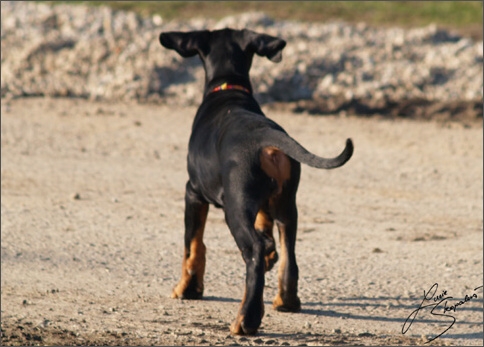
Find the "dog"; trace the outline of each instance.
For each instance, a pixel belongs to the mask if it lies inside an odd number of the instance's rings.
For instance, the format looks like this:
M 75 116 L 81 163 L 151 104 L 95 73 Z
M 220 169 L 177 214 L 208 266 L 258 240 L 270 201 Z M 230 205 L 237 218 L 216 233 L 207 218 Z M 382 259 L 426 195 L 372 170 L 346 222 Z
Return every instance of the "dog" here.
M 246 30 L 226 29 L 212 31 L 206 30 L 187 32 L 163 32 L 158 38 L 163 47 L 174 50 L 183 57 L 200 56 L 205 70 L 205 82 L 203 100 L 195 116 L 188 147 L 187 166 L 189 176 L 185 194 L 185 221 L 184 249 L 181 279 L 172 292 L 172 298 L 199 299 L 203 296 L 206 247 L 203 242 L 204 228 L 210 204 L 223 209 L 226 222 L 246 264 L 246 276 L 245 291 L 238 313 L 229 330 L 236 335 L 256 335 L 264 313 L 263 294 L 265 272 L 271 269 L 278 258 L 273 232 L 274 223 L 278 226 L 281 258 L 278 274 L 278 292 L 272 304 L 275 310 L 289 312 L 299 312 L 302 305 L 297 294 L 298 280 L 298 268 L 295 255 L 297 220 L 296 194 L 300 177 L 300 162 L 316 168 L 330 169 L 340 167 L 350 159 L 353 153 L 353 142 L 347 138 L 344 150 L 336 158 L 323 158 L 310 153 L 286 133 L 284 129 L 264 115 L 253 94 L 249 73 L 254 54 L 265 57 L 274 62 L 280 62 L 286 42 L 279 38 Z

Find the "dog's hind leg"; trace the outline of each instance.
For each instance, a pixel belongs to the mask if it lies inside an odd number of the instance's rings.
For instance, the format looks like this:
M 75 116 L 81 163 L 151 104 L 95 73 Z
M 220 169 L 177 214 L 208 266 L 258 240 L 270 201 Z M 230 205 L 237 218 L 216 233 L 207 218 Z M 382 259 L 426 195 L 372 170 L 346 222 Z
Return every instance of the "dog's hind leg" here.
M 203 278 L 205 270 L 205 256 L 206 248 L 203 242 L 204 229 L 209 207 L 208 203 L 199 197 L 193 190 L 189 181 L 186 186 L 185 203 L 185 243 L 182 267 L 182 276 L 178 284 L 174 289 L 172 293 L 172 298 L 196 299 L 202 298 L 204 286 L 203 283 Z
M 276 218 L 280 239 L 280 246 L 281 260 L 278 272 L 278 280 L 279 290 L 273 302 L 274 309 L 285 312 L 298 312 L 301 308 L 300 300 L 297 295 L 298 285 L 298 268 L 295 255 L 295 249 L 297 226 L 297 208 L 294 199 L 284 199 L 284 206 L 279 207 L 275 217 Z
M 256 333 L 261 323 L 264 312 L 263 298 L 265 267 L 265 257 L 266 253 L 265 246 L 264 237 L 261 232 L 257 231 L 254 226 L 260 203 L 253 195 L 250 198 L 239 193 L 241 190 L 236 188 L 232 179 L 232 187 L 225 190 L 225 204 L 224 208 L 226 221 L 241 253 L 246 266 L 246 276 L 245 291 L 237 317 L 231 326 L 231 333 L 239 335 L 245 334 L 252 335 Z
M 256 220 L 254 226 L 257 231 L 261 233 L 264 239 L 265 251 L 265 272 L 270 271 L 278 259 L 278 255 L 276 249 L 275 242 L 273 234 L 273 225 L 274 223 L 272 218 L 269 214 L 265 209 L 260 209 L 256 216 Z

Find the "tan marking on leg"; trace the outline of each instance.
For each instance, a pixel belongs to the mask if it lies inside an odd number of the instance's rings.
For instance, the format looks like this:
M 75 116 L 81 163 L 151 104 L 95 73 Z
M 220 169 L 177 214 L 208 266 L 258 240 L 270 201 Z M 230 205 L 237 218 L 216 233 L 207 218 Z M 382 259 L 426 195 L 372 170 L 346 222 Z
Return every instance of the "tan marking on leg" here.
M 256 216 L 256 219 L 254 224 L 254 228 L 259 231 L 261 231 L 267 234 L 273 238 L 272 232 L 273 226 L 273 222 L 271 218 L 267 215 L 267 213 L 260 209 Z M 270 235 L 268 234 L 270 231 Z
M 273 230 L 273 221 L 271 217 L 267 213 L 260 209 L 256 216 L 256 220 L 254 224 L 254 228 L 258 231 L 263 233 L 269 238 L 274 241 Z M 275 248 L 274 247 L 274 251 L 264 256 L 265 260 L 265 270 L 266 272 L 272 269 L 272 268 L 277 261 L 278 260 L 278 256 Z M 274 245 L 275 246 L 275 242 Z
M 200 228 L 196 231 L 195 235 L 190 244 L 190 252 L 185 247 L 182 265 L 182 276 L 179 282 L 172 292 L 171 297 L 174 298 L 183 298 L 185 293 L 191 282 L 193 276 L 196 276 L 196 288 L 192 288 L 198 293 L 203 293 L 204 286 L 203 283 L 203 278 L 205 270 L 206 256 L 205 258 L 206 251 L 206 247 L 203 242 L 204 229 L 208 212 L 208 203 L 200 212 L 200 220 L 201 218 Z
M 231 333 L 237 335 L 243 335 L 244 333 L 243 329 L 242 328 L 242 323 L 245 317 L 241 314 L 242 307 L 244 306 L 246 298 L 246 291 L 245 289 L 244 293 L 239 309 L 239 311 L 236 318 L 232 324 L 231 323 L 230 329 Z
M 284 289 L 283 288 L 283 278 L 285 270 L 287 259 L 287 250 L 285 242 L 285 228 L 283 224 L 278 224 L 279 234 L 280 253 L 281 255 L 280 262 L 278 270 L 278 292 L 273 302 L 273 306 L 276 310 L 284 305 L 282 297 Z
M 288 260 L 288 253 L 285 240 L 286 236 L 286 229 L 284 224 L 278 223 L 278 227 L 280 236 L 281 260 L 278 271 L 278 292 L 273 302 L 273 308 L 279 311 L 285 311 L 296 312 L 300 310 L 300 301 L 296 293 L 287 293 L 284 284 L 284 279 L 286 275 L 286 264 Z
M 231 324 L 230 328 L 230 332 L 235 335 L 244 335 L 244 332 L 242 328 L 242 323 L 244 318 L 245 317 L 241 315 L 237 315 L 236 320 Z
M 245 290 L 244 295 L 242 301 L 240 305 L 239 311 L 236 318 L 230 327 L 230 332 L 235 335 L 245 335 L 247 334 L 243 329 L 242 325 L 244 321 L 245 317 L 245 316 L 241 314 L 241 312 L 246 300 L 246 292 Z M 264 296 L 261 296 L 261 321 L 263 317 L 265 312 L 264 306 L 263 297 Z M 254 334 L 257 332 L 257 328 L 254 332 L 250 332 L 249 334 Z
M 291 167 L 289 158 L 282 151 L 275 147 L 270 146 L 268 147 L 264 147 L 261 151 L 260 157 L 261 167 L 264 172 L 270 177 L 274 179 L 277 183 L 278 187 L 277 194 L 281 194 L 283 185 L 290 177 L 291 171 Z

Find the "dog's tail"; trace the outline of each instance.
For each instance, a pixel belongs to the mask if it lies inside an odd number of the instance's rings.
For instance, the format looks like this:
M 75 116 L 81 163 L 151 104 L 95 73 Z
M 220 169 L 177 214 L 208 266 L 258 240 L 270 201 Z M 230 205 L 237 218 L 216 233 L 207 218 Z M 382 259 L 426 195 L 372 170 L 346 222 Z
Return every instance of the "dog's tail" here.
M 346 140 L 346 146 L 342 152 L 337 157 L 331 158 L 324 158 L 313 154 L 307 150 L 295 140 L 285 133 L 275 129 L 266 129 L 260 134 L 261 136 L 260 141 L 261 147 L 272 146 L 279 148 L 283 152 L 290 157 L 299 162 L 304 163 L 312 167 L 326 169 L 331 169 L 339 167 L 343 165 L 351 158 L 354 148 L 351 138 Z

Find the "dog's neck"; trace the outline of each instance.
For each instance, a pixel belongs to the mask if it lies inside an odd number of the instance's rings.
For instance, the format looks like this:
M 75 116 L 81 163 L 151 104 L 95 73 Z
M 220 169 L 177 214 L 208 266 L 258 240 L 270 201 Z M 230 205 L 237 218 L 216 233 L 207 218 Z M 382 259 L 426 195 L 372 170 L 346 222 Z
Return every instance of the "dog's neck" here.
M 211 94 L 222 91 L 231 90 L 236 90 L 244 92 L 250 95 L 253 93 L 251 84 L 247 81 L 242 79 L 234 78 L 228 79 L 221 79 L 213 80 L 209 83 L 206 84 L 205 89 L 204 95 L 205 97 Z
M 238 90 L 243 91 L 249 94 L 251 94 L 251 91 L 247 88 L 241 85 L 224 83 L 220 85 L 216 87 L 215 87 L 208 92 L 211 93 L 212 93 L 225 90 Z

